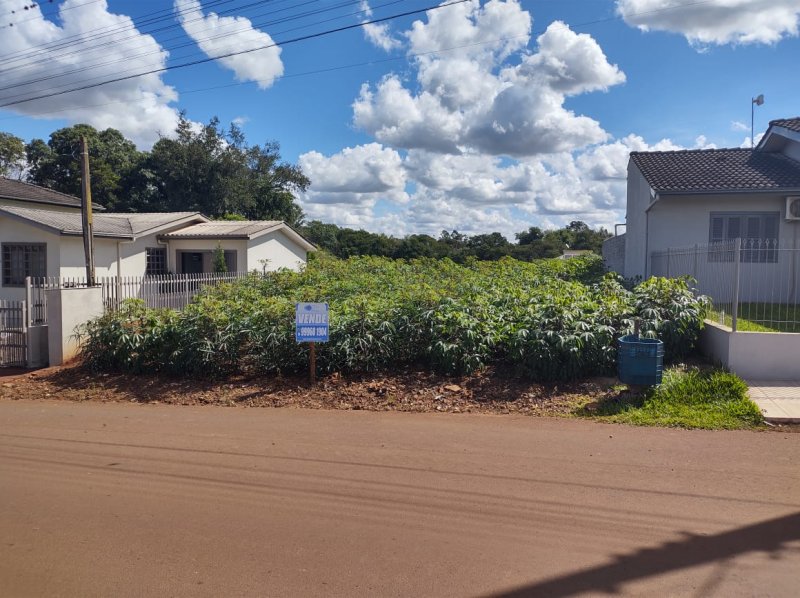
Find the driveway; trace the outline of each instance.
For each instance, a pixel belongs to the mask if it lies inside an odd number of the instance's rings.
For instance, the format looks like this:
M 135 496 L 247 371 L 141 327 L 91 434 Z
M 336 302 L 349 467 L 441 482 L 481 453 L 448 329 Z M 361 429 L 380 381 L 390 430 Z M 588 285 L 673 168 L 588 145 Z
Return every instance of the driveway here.
M 678 596 L 796 596 L 800 558 L 800 434 L 689 431 L 622 427 L 583 421 L 526 417 L 388 413 L 54 402 L 0 401 L 0 594 L 4 596 L 568 596 L 599 594 Z

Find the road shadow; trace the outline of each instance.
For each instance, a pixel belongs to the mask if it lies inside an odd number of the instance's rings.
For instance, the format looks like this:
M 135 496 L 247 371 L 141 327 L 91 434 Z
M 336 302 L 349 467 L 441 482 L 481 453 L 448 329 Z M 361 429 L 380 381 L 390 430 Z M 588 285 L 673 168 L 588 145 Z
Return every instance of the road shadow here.
M 789 542 L 800 540 L 800 512 L 721 533 L 708 536 L 686 534 L 684 539 L 620 556 L 608 564 L 548 579 L 507 591 L 489 595 L 495 598 L 525 598 L 544 597 L 553 598 L 566 597 L 591 592 L 619 593 L 621 584 L 710 563 L 724 564 L 735 556 L 751 552 L 766 552 L 778 559 Z

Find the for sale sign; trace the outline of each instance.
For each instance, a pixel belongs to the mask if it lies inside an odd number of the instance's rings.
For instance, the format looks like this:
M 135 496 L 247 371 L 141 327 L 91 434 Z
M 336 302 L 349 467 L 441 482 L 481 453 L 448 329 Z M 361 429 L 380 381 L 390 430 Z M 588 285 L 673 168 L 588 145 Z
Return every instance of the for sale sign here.
M 305 303 L 301 302 L 296 304 L 296 340 L 298 343 L 305 342 L 327 342 L 329 335 L 329 307 L 327 303 Z

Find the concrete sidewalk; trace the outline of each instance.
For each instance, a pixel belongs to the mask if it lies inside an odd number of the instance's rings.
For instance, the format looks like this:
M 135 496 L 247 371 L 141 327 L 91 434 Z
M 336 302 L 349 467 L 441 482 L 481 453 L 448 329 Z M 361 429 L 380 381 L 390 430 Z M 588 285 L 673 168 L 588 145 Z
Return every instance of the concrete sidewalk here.
M 800 423 L 800 381 L 747 381 L 750 398 L 758 405 L 767 421 L 775 423 Z

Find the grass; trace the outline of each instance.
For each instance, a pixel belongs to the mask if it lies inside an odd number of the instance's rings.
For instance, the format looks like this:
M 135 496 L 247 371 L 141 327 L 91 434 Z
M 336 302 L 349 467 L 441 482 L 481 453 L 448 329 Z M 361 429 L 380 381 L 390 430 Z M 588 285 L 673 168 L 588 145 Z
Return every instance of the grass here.
M 757 405 L 748 398 L 746 384 L 736 375 L 719 369 L 681 368 L 677 367 L 665 371 L 662 384 L 641 394 L 625 393 L 597 405 L 593 411 L 583 410 L 582 415 L 587 415 L 605 421 L 637 425 L 711 429 L 753 429 L 763 424 L 763 417 Z
M 737 331 L 762 332 L 800 332 L 800 306 L 793 304 L 751 303 L 741 303 L 737 320 Z M 716 310 L 709 313 L 708 319 L 717 323 L 724 323 L 727 327 L 732 327 L 732 317 L 728 311 Z

